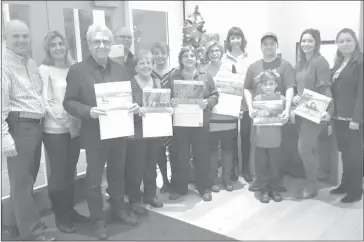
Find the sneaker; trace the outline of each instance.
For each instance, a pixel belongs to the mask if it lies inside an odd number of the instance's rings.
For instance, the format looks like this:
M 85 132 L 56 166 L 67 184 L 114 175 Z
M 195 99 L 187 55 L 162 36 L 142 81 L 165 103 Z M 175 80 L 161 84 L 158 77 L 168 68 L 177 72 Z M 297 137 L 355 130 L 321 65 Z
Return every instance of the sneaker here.
M 281 202 L 283 199 L 282 195 L 277 191 L 271 191 L 270 193 L 270 197 L 271 197 L 273 201 L 277 202 Z
M 341 202 L 344 203 L 353 203 L 361 200 L 362 198 L 362 194 L 358 195 L 360 196 L 356 195 L 348 195 L 341 199 Z
M 202 198 L 205 202 L 213 200 L 212 199 L 211 191 L 208 190 L 206 191 L 202 194 L 201 195 Z
M 265 203 L 269 203 L 270 199 L 270 196 L 268 192 L 261 192 L 260 198 L 260 202 Z
M 227 192 L 228 191 L 230 192 L 234 190 L 233 187 L 233 185 L 229 185 L 231 184 L 225 186 Z
M 213 185 L 211 188 L 212 191 L 216 193 L 217 193 L 221 190 L 220 189 L 219 185 Z

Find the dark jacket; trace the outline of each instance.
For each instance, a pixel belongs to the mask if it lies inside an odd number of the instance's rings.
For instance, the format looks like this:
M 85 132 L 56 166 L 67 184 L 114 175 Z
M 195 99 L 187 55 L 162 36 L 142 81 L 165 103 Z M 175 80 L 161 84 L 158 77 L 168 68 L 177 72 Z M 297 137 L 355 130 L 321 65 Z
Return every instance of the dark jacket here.
M 347 118 L 351 118 L 353 122 L 359 123 L 363 124 L 363 57 L 359 60 L 355 61 L 350 61 L 344 68 L 339 75 L 337 79 L 335 79 L 332 87 L 332 91 L 334 100 L 334 116 L 337 117 Z M 332 76 L 340 68 L 339 64 L 332 69 Z
M 103 75 L 101 71 L 100 72 L 101 67 L 91 56 L 89 58 L 70 67 L 69 71 L 66 78 L 67 86 L 65 96 L 63 103 L 65 110 L 70 114 L 81 119 L 81 127 L 80 136 L 82 148 L 96 148 L 101 145 L 99 124 L 99 120 L 91 118 L 90 113 L 91 108 L 97 106 L 95 93 L 94 84 L 106 82 L 129 81 L 132 77 L 127 68 L 109 59 L 107 67 Z

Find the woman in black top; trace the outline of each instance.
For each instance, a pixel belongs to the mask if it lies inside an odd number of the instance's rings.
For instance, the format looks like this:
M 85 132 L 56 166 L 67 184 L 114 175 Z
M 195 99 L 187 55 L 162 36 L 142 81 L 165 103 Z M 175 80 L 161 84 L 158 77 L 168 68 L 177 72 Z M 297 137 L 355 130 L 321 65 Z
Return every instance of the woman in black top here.
M 160 82 L 162 88 L 166 87 L 168 83 L 168 80 L 175 70 L 175 68 L 171 68 L 168 64 L 168 59 L 170 50 L 168 45 L 163 42 L 157 42 L 152 46 L 151 51 L 153 56 L 154 64 L 154 69 L 152 73 L 152 77 Z M 169 191 L 170 186 L 167 171 L 167 155 L 166 153 L 167 147 L 169 152 L 169 161 L 171 162 L 172 155 L 170 152 L 170 146 L 172 137 L 165 137 L 163 141 L 163 145 L 160 151 L 158 162 L 157 161 L 163 180 L 163 185 L 160 190 L 161 194 Z
M 334 101 L 334 127 L 336 135 L 338 148 L 341 153 L 343 165 L 343 171 L 341 184 L 330 192 L 332 194 L 347 194 L 340 200 L 344 203 L 349 203 L 361 200 L 362 196 L 363 155 L 363 54 L 360 50 L 359 43 L 353 30 L 344 27 L 336 36 L 337 48 L 336 60 L 332 72 L 332 81 L 333 83 L 332 90 Z

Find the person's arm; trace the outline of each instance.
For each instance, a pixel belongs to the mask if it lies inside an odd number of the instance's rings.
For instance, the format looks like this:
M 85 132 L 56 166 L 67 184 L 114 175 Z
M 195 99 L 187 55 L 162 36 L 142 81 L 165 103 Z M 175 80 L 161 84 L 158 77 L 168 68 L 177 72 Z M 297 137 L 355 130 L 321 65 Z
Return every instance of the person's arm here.
M 1 114 L 1 118 L 2 148 L 2 152 L 6 152 L 12 149 L 15 149 L 15 143 L 13 138 L 9 132 L 9 128 L 8 124 L 6 120 L 8 118 L 9 112 L 9 106 L 10 98 L 9 94 L 11 90 L 11 75 L 6 69 L 3 65 L 2 67 L 2 87 Z
M 331 82 L 331 73 L 329 65 L 327 61 L 322 57 L 320 57 L 320 58 L 312 63 L 314 66 L 315 75 L 316 81 L 316 86 L 318 89 L 320 94 L 324 95 L 328 97 L 332 98 L 331 87 L 332 83 Z M 331 117 L 334 110 L 333 101 L 332 99 L 326 111 L 329 115 Z
M 217 89 L 215 85 L 215 83 L 213 79 L 210 75 L 207 75 L 209 91 L 210 95 L 207 100 L 207 106 L 210 110 L 211 109 L 218 103 L 219 94 Z
M 253 105 L 252 99 L 253 95 L 252 94 L 253 87 L 254 77 L 253 78 L 254 73 L 252 69 L 252 68 L 251 64 L 248 68 L 245 76 L 244 85 L 243 95 L 248 108 L 250 110 L 253 108 L 252 103 Z
M 77 69 L 73 68 L 76 66 L 71 66 L 68 73 L 66 78 L 67 84 L 64 101 L 63 100 L 63 105 L 66 111 L 70 114 L 78 118 L 83 119 L 91 119 L 90 111 L 92 107 L 88 105 L 81 103 L 80 99 L 81 95 L 81 86 L 79 82 L 85 80 L 82 80 L 82 77 Z
M 352 119 L 351 121 L 358 124 L 361 123 L 363 123 L 363 63 L 362 61 L 359 65 L 359 76 L 357 90 L 357 96 L 356 94 L 354 109 Z
M 295 71 L 293 67 L 290 63 L 287 63 L 287 64 L 283 78 L 283 82 L 285 89 L 285 94 L 286 100 L 285 109 L 288 113 L 289 112 L 291 108 L 292 102 L 294 95 L 294 89 L 296 85 L 295 82 Z

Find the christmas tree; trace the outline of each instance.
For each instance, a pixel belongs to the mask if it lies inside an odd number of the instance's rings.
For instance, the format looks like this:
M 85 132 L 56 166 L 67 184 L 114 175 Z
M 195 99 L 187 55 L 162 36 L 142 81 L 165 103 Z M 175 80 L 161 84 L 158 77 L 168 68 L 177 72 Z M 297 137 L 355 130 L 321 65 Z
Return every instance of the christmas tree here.
M 183 38 L 182 45 L 185 46 L 189 45 L 194 47 L 198 53 L 197 60 L 198 65 L 198 69 L 202 69 L 209 62 L 204 59 L 204 55 L 205 45 L 208 41 L 215 39 L 215 40 L 219 41 L 219 37 L 218 34 L 206 34 L 204 27 L 205 22 L 201 14 L 197 5 L 193 13 L 189 14 L 187 18 L 184 23 L 183 34 Z

